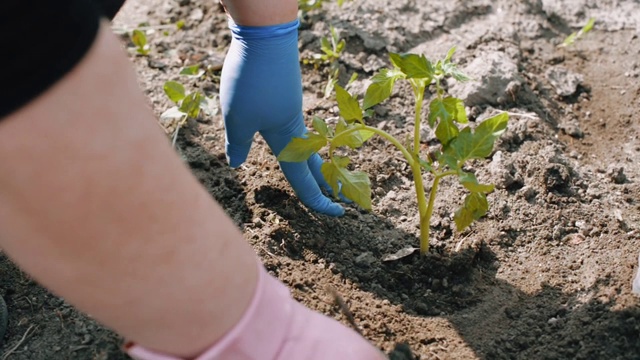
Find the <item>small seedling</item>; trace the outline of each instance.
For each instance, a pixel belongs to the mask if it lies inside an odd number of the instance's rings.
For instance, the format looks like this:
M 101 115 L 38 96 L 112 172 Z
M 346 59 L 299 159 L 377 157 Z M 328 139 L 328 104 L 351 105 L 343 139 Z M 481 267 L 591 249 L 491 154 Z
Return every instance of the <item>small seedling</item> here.
M 298 6 L 300 13 L 304 13 L 308 12 L 312 10 L 320 9 L 322 8 L 324 3 L 328 2 L 330 0 L 298 0 Z M 336 0 L 337 5 L 341 8 L 345 1 L 345 0 Z
M 430 222 L 439 184 L 444 177 L 455 176 L 468 193 L 459 209 L 455 212 L 454 219 L 458 231 L 462 231 L 474 221 L 485 215 L 488 210 L 487 194 L 493 191 L 494 185 L 479 183 L 474 173 L 466 170 L 464 166 L 469 160 L 486 158 L 491 155 L 495 141 L 506 129 L 509 115 L 503 112 L 485 120 L 473 128 L 468 125 L 468 119 L 463 101 L 445 94 L 443 87 L 445 79 L 450 78 L 460 82 L 469 80 L 451 60 L 456 49 L 452 48 L 445 58 L 434 63 L 418 54 L 391 54 L 390 59 L 393 67 L 383 69 L 373 76 L 362 101 L 336 84 L 336 94 L 340 117 L 335 127 L 330 127 L 322 118 L 314 117 L 312 122 L 313 130 L 303 138 L 294 138 L 278 156 L 278 160 L 293 162 L 304 161 L 327 145 L 329 160 L 322 165 L 322 172 L 337 198 L 339 192 L 366 210 L 371 210 L 371 187 L 368 175 L 362 171 L 349 171 L 350 158 L 336 154 L 336 149 L 343 147 L 358 149 L 372 136 L 377 135 L 391 142 L 402 154 L 412 170 L 419 210 L 420 228 L 420 253 L 427 254 L 429 247 Z M 373 116 L 373 107 L 389 98 L 396 83 L 399 79 L 410 83 L 415 101 L 415 123 L 413 140 L 406 145 L 383 130 L 365 124 L 365 119 Z M 435 95 L 429 104 L 428 125 L 435 130 L 436 137 L 440 144 L 437 150 L 423 152 L 420 141 L 421 116 L 425 90 L 430 87 L 435 87 Z M 423 184 L 423 170 L 431 174 L 432 182 L 428 199 Z M 458 125 L 466 125 L 461 130 Z
M 188 119 L 197 119 L 202 112 L 208 115 L 214 115 L 218 109 L 215 99 L 209 98 L 200 90 L 196 90 L 192 92 L 187 92 L 181 83 L 174 81 L 168 81 L 164 83 L 163 89 L 168 98 L 177 105 L 172 107 L 161 114 L 160 119 L 164 124 L 175 122 L 175 130 L 172 139 L 172 146 L 175 146 L 180 128 L 185 125 Z M 205 71 L 200 69 L 199 64 L 194 66 L 186 67 L 181 70 L 179 74 L 194 77 L 201 77 Z
M 146 34 L 142 30 L 136 29 L 131 32 L 131 40 L 135 46 L 135 50 L 138 54 L 143 56 L 148 55 L 150 51 L 150 47 L 147 40 Z
M 571 34 L 559 45 L 557 46 L 562 47 L 567 47 L 572 45 L 583 36 L 587 33 L 592 30 L 595 23 L 595 18 L 590 18 L 585 26 L 584 26 L 578 31 Z
M 303 64 L 312 64 L 316 70 L 322 65 L 327 65 L 329 68 L 329 75 L 324 92 L 324 97 L 328 98 L 333 91 L 336 83 L 337 83 L 340 72 L 339 65 L 339 59 L 346 46 L 346 41 L 340 38 L 336 30 L 333 26 L 330 26 L 330 37 L 321 37 L 321 47 L 322 53 L 318 54 L 313 54 L 309 59 L 303 59 Z

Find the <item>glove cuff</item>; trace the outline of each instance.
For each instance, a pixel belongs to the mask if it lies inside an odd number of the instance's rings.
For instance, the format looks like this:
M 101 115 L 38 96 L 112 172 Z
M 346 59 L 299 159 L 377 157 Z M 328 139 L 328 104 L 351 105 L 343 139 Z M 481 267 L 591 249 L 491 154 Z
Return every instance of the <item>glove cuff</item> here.
M 275 359 L 281 349 L 290 330 L 296 302 L 290 295 L 289 289 L 278 280 L 266 272 L 263 266 L 259 263 L 259 275 L 256 291 L 249 307 L 239 322 L 230 331 L 194 360 L 226 360 L 230 359 L 247 360 L 268 360 Z M 184 360 L 178 358 L 153 351 L 132 343 L 127 343 L 124 350 L 135 360 Z
M 287 23 L 265 26 L 250 26 L 238 25 L 231 19 L 229 19 L 228 26 L 231 31 L 233 38 L 237 40 L 246 40 L 270 38 L 277 38 L 295 33 L 296 35 L 300 24 L 299 19 Z

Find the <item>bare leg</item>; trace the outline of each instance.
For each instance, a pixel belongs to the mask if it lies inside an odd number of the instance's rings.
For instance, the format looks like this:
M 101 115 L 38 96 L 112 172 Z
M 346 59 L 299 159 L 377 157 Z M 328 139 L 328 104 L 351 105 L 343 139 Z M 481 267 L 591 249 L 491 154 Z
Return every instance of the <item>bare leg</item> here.
M 147 347 L 178 356 L 189 357 L 197 355 L 236 324 L 248 305 L 256 286 L 257 266 L 255 255 L 238 230 L 176 155 L 148 109 L 127 59 L 105 22 L 93 47 L 82 62 L 54 87 L 27 106 L 0 121 L 0 246 L 22 267 L 44 285 L 122 335 Z

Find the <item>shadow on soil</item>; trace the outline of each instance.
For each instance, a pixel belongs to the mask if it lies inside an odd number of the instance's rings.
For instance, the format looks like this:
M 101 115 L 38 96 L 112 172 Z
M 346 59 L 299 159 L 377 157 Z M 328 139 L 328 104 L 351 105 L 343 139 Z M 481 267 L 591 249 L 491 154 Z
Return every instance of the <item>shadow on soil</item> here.
M 380 260 L 393 243 L 394 249 L 417 244 L 415 236 L 399 229 L 383 218 L 349 208 L 345 217 L 338 219 L 310 214 L 285 192 L 271 187 L 262 187 L 255 195 L 256 201 L 278 212 L 291 226 L 273 233 L 274 251 L 283 250 L 291 258 L 302 258 L 303 251 L 311 251 L 334 265 L 334 270 L 355 283 L 361 288 L 393 303 L 402 305 L 407 314 L 426 317 L 440 316 L 448 319 L 480 359 L 637 359 L 640 352 L 640 308 L 617 309 L 615 303 L 595 295 L 600 287 L 607 283 L 607 278 L 600 279 L 593 287 L 577 293 L 565 293 L 559 288 L 544 284 L 539 292 L 528 294 L 496 277 L 500 264 L 492 250 L 482 242 L 458 252 L 435 245 L 425 259 L 415 254 L 391 263 Z M 425 345 L 438 341 L 438 333 L 421 340 Z

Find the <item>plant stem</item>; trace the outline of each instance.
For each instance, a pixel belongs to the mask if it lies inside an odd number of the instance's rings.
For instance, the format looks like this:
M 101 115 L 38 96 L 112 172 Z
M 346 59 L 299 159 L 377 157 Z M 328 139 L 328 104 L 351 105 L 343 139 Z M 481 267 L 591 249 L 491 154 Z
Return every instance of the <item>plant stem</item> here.
M 430 213 L 426 203 L 425 191 L 423 183 L 422 173 L 422 169 L 418 161 L 415 161 L 411 167 L 413 174 L 416 194 L 419 211 L 420 231 L 420 251 L 422 255 L 425 255 L 428 250 L 430 230 Z M 424 86 L 414 86 L 415 96 L 415 102 L 414 140 L 413 153 L 415 157 L 419 156 L 420 147 L 421 129 L 421 115 L 425 89 Z
M 421 235 L 420 248 L 420 254 L 424 255 L 428 252 L 429 248 L 429 239 L 430 221 L 432 214 L 438 187 L 441 176 L 436 175 L 433 182 L 430 192 L 428 204 L 424 217 L 421 217 L 420 222 Z
M 370 131 L 382 137 L 392 143 L 404 156 L 411 168 L 413 176 L 419 210 L 421 255 L 428 251 L 430 226 L 429 221 L 431 213 L 427 205 L 425 191 L 422 176 L 422 169 L 419 163 L 415 157 L 417 153 L 412 154 L 394 137 L 383 130 L 365 125 L 357 125 L 357 126 L 336 134 L 332 140 L 333 141 L 356 131 L 365 130 Z M 333 159 L 334 146 L 331 142 L 329 149 L 329 157 Z M 435 194 L 432 187 L 432 192 L 430 199 L 431 211 L 432 211 Z M 434 185 L 437 187 L 437 183 Z M 423 252 L 423 246 L 425 250 Z
M 370 131 L 384 138 L 393 144 L 403 155 L 411 167 L 416 163 L 411 153 L 396 139 L 394 137 L 383 130 L 373 127 L 359 124 L 354 127 L 341 132 L 335 135 L 333 139 L 331 140 L 332 142 L 341 137 L 352 133 L 358 131 L 363 130 Z M 329 149 L 329 157 L 332 158 L 335 147 L 331 142 Z
M 413 153 L 418 155 L 420 148 L 420 137 L 421 119 L 422 105 L 424 97 L 424 89 L 425 88 L 421 87 L 416 90 L 415 98 L 416 97 L 414 124 L 414 144 Z

